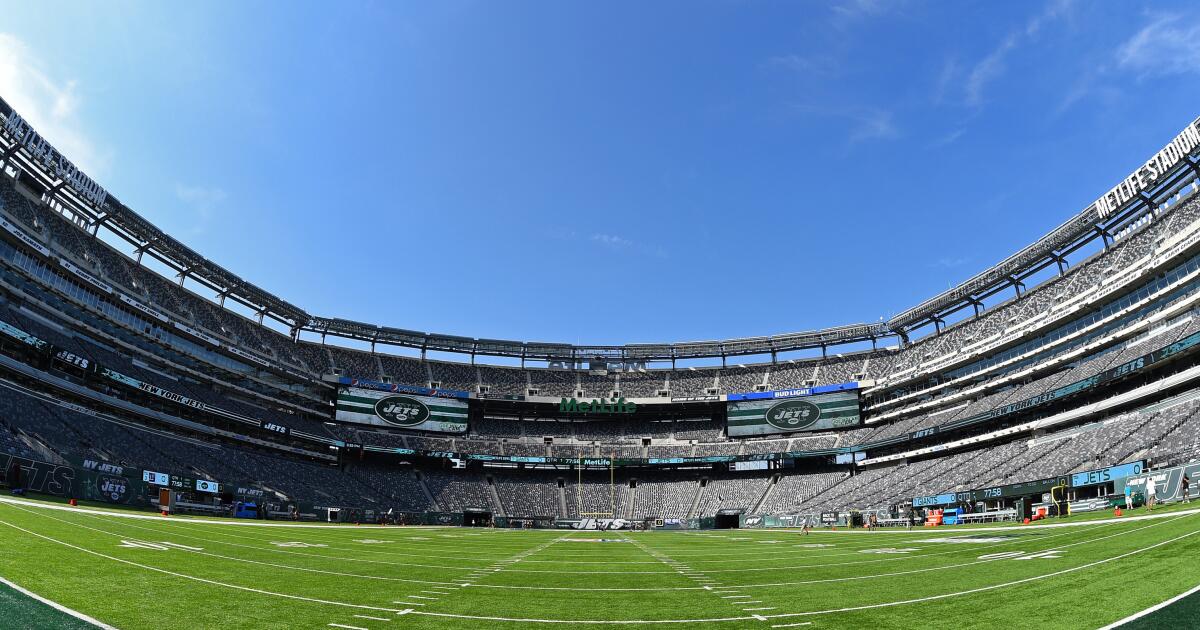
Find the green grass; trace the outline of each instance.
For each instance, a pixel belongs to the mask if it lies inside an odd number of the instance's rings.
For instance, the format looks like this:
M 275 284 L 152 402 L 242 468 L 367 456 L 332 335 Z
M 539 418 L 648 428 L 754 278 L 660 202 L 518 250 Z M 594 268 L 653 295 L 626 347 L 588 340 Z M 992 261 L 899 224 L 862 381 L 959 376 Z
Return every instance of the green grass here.
M 142 518 L 0 503 L 0 575 L 35 593 L 119 628 L 328 628 L 330 623 L 363 628 L 689 627 L 758 628 L 807 623 L 797 628 L 1025 627 L 1098 628 L 1200 585 L 1200 514 L 1180 514 L 1181 506 L 1162 510 L 1161 519 L 1094 522 L 1110 513 L 1067 518 L 1082 525 L 1063 528 L 1004 527 L 997 531 L 944 527 L 933 530 L 798 534 L 776 530 L 640 533 L 360 527 L 268 527 L 253 523 L 233 526 L 206 519 Z M 48 627 L 32 610 L 29 622 L 5 613 L 0 627 Z M 1055 558 L 983 557 L 1004 552 L 1031 553 L 1060 550 Z M 587 621 L 685 621 L 667 625 L 601 625 Z M 1002 537 L 998 540 L 952 543 L 931 541 L 952 536 Z M 556 625 L 481 618 L 570 621 Z M 13 593 L 0 592 L 0 608 L 7 610 Z M 154 544 L 165 549 L 123 545 L 123 541 Z M 900 553 L 869 553 L 881 549 L 907 550 Z M 586 542 L 601 537 L 622 542 Z

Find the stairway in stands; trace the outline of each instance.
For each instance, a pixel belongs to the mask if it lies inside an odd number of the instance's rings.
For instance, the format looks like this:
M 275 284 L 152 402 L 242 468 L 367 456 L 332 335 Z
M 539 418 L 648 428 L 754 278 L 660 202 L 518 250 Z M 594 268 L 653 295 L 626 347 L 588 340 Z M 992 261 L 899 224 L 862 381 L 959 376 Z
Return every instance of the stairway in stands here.
M 493 508 L 498 516 L 507 516 L 504 506 L 495 486 L 495 480 L 490 474 L 486 478 L 486 483 L 493 506 Z

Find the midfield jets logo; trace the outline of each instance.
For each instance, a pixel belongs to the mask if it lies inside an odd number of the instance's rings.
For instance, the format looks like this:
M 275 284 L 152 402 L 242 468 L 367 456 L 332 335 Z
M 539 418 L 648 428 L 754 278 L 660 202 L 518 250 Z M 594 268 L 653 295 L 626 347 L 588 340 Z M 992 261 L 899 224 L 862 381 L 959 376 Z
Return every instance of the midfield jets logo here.
M 388 396 L 378 400 L 375 405 L 376 415 L 391 424 L 399 426 L 414 426 L 424 422 L 430 417 L 430 410 L 425 404 L 418 400 L 405 396 Z
M 769 424 L 777 428 L 788 430 L 798 430 L 807 428 L 815 424 L 820 418 L 821 412 L 820 408 L 809 402 L 801 400 L 792 400 L 776 404 L 769 408 L 766 414 L 766 419 Z

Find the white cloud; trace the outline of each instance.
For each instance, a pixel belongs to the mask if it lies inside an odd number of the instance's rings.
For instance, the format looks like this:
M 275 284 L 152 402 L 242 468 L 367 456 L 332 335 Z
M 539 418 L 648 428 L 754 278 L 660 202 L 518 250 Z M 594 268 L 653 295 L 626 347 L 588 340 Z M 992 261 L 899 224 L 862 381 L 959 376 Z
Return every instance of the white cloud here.
M 942 268 L 947 269 L 959 267 L 970 262 L 970 258 L 964 257 L 941 257 L 931 262 L 928 266 L 934 268 Z
M 1071 8 L 1074 0 L 1053 0 L 1039 13 L 1028 20 L 1023 28 L 1012 31 L 1002 40 L 998 46 L 976 64 L 968 74 L 964 90 L 966 103 L 972 106 L 980 106 L 984 100 L 984 91 L 988 84 L 1003 75 L 1006 70 L 1006 61 L 1010 53 L 1037 36 L 1046 25 L 1053 21 L 1066 16 Z
M 794 104 L 790 106 L 795 113 L 848 120 L 847 149 L 859 143 L 875 140 L 890 140 L 900 136 L 900 130 L 894 121 L 894 116 L 891 111 L 879 108 L 862 106 L 850 106 L 838 108 L 805 104 Z
M 87 136 L 78 115 L 81 102 L 77 80 L 52 77 L 42 60 L 22 41 L 11 34 L 0 33 L 0 94 L 14 108 L 44 137 L 69 159 L 90 176 L 101 181 L 112 159 L 110 154 L 99 152 Z
M 599 243 L 608 247 L 624 249 L 634 246 L 634 242 L 628 239 L 615 235 L 600 233 L 591 234 L 591 240 Z
M 892 139 L 898 137 L 899 132 L 893 121 L 893 116 L 890 111 L 878 109 L 868 109 L 853 113 L 846 114 L 857 123 L 850 133 L 849 140 L 851 144 L 872 140 Z
M 880 14 L 888 10 L 891 5 L 890 3 L 886 3 L 882 0 L 845 0 L 832 6 L 832 9 L 835 15 L 844 19 L 855 19 L 872 17 Z
M 1010 33 L 1000 45 L 974 66 L 968 76 L 965 88 L 965 96 L 967 104 L 975 106 L 982 103 L 984 89 L 987 84 L 1003 74 L 1005 70 L 1005 58 L 1018 45 L 1018 35 Z
M 669 254 L 662 246 L 654 245 L 632 240 L 618 235 L 603 233 L 594 233 L 590 235 L 590 240 L 612 250 L 631 252 L 637 254 L 663 259 L 668 258 Z
M 804 56 L 793 53 L 772 57 L 767 60 L 767 65 L 771 67 L 782 68 L 798 74 L 806 75 L 819 74 L 832 74 L 838 69 L 838 62 L 832 57 L 828 55 Z
M 1140 78 L 1181 74 L 1200 71 L 1200 25 L 1188 18 L 1176 15 L 1162 15 L 1155 18 L 1117 49 L 1116 57 L 1119 68 L 1136 72 Z
M 958 128 L 936 139 L 931 145 L 932 147 L 937 148 L 944 147 L 954 143 L 963 136 L 966 131 L 964 128 Z

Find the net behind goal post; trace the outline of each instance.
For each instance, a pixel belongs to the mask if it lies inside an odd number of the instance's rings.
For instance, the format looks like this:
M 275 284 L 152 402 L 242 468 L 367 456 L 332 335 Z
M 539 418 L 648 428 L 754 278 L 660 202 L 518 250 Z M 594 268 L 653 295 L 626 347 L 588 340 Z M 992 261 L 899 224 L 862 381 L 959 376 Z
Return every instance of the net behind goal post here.
M 580 517 L 614 517 L 616 512 L 615 505 L 615 468 L 614 464 L 615 456 L 610 455 L 609 460 L 609 498 L 608 505 L 609 509 L 607 512 L 599 511 L 584 511 L 582 503 L 583 489 L 583 484 L 582 480 L 583 472 L 583 457 L 579 456 L 577 462 L 577 469 L 578 481 L 576 489 L 576 504 L 577 512 Z M 593 508 L 590 504 L 588 507 Z

